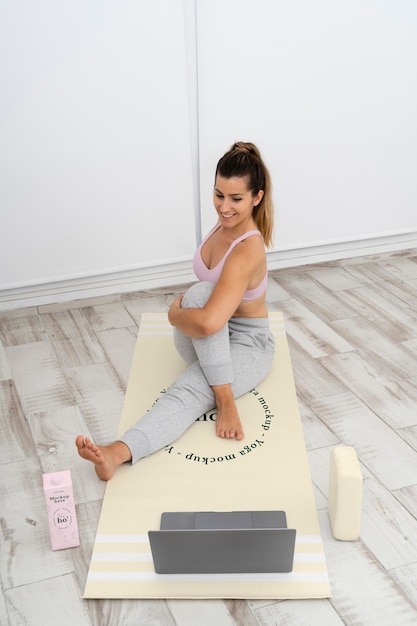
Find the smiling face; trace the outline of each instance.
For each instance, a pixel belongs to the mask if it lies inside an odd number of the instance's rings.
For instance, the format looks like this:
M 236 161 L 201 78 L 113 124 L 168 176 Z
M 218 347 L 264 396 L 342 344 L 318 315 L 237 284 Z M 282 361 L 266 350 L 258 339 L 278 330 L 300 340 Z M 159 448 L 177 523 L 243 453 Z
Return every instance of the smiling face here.
M 264 192 L 261 190 L 254 196 L 248 188 L 248 177 L 235 177 L 227 178 L 217 175 L 216 177 L 214 191 L 214 205 L 219 217 L 220 222 L 223 227 L 241 227 L 243 233 L 247 224 L 253 222 L 252 212 L 254 207 L 258 205 L 262 198 Z

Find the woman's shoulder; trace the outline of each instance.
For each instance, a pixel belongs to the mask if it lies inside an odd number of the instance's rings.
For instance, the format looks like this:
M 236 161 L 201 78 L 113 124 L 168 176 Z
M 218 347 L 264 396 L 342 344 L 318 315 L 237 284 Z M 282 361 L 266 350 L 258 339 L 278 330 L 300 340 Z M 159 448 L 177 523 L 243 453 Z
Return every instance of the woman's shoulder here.
M 236 260 L 239 264 L 242 263 L 246 264 L 248 269 L 250 267 L 254 268 L 260 264 L 265 257 L 265 247 L 263 238 L 260 232 L 255 230 L 256 231 L 249 231 L 235 240 L 229 250 L 229 256 L 231 261 Z
M 240 249 L 257 248 L 264 249 L 264 242 L 262 234 L 258 229 L 254 229 L 246 232 L 234 240 L 232 247 Z M 242 245 L 237 246 L 241 243 Z

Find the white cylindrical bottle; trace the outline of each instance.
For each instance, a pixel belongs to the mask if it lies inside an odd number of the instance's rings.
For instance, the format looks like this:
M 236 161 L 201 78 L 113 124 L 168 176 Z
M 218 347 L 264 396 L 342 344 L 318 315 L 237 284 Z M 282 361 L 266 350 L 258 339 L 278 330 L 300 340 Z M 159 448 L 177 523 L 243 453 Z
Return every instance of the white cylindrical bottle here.
M 69 469 L 65 471 L 43 474 L 43 483 L 48 515 L 48 520 L 51 544 L 52 550 L 57 550 L 80 546 L 78 527 L 72 485 L 71 475 Z

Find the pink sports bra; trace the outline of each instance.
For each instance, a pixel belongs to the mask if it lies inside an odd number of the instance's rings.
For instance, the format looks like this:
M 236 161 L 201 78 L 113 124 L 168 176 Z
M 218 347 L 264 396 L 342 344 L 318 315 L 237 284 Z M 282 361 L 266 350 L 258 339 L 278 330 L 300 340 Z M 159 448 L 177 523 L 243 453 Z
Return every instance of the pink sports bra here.
M 245 233 L 240 237 L 233 241 L 226 253 L 219 263 L 212 269 L 207 268 L 201 256 L 201 249 L 210 236 L 221 226 L 217 224 L 208 234 L 197 249 L 194 255 L 193 264 L 194 273 L 200 281 L 208 281 L 216 284 L 219 279 L 225 262 L 227 257 L 237 244 L 252 235 L 258 235 L 262 237 L 262 235 L 259 230 L 252 230 Z M 255 289 L 247 290 L 242 298 L 242 302 L 246 302 L 254 300 L 265 292 L 267 287 L 268 276 L 266 272 L 265 276 L 261 282 Z

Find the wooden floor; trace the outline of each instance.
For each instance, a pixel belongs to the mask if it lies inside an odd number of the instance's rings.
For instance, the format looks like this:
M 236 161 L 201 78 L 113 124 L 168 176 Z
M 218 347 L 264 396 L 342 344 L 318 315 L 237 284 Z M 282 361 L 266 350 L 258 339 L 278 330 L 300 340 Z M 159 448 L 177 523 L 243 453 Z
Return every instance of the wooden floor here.
M 76 433 L 90 434 L 98 443 L 110 442 L 116 433 L 140 317 L 143 311 L 166 311 L 175 294 L 185 290 L 154 291 L 0 313 L 0 526 L 0 624 L 15 626 L 81 625 L 246 626 L 281 624 L 315 626 L 360 625 L 403 626 L 417 622 L 417 250 L 271 272 L 268 294 L 269 309 L 284 313 L 333 595 L 331 600 L 273 601 L 85 601 L 81 598 L 98 521 L 104 488 L 90 466 L 77 457 L 73 442 Z M 330 449 L 340 443 L 355 446 L 365 479 L 361 539 L 354 543 L 333 540 L 326 511 Z M 72 472 L 82 544 L 80 548 L 57 552 L 50 551 L 42 486 L 42 473 L 69 468 Z

